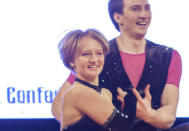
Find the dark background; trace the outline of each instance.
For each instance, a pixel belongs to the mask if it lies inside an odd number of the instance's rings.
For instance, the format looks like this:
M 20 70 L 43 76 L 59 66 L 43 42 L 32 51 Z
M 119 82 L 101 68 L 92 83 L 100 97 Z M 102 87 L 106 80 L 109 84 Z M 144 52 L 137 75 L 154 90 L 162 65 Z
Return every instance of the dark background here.
M 54 119 L 0 119 L 0 131 L 59 131 L 60 129 L 59 123 Z M 189 122 L 189 117 L 179 118 L 181 117 L 177 118 L 173 127 L 177 126 L 184 123 Z

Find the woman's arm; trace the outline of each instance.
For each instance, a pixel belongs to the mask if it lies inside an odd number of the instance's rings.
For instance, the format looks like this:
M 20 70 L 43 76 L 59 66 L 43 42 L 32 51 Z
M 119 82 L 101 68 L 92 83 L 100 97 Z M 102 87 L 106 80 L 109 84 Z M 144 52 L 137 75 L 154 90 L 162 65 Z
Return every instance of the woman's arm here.
M 67 81 L 65 82 L 64 83 L 58 92 L 58 93 L 53 101 L 52 106 L 52 113 L 54 117 L 55 117 L 58 122 L 60 122 L 61 116 L 61 107 L 62 103 L 61 105 L 63 99 L 63 95 L 66 89 L 67 89 L 72 85 Z
M 135 109 L 130 106 L 125 106 L 125 107 L 122 112 L 115 108 L 112 102 L 107 94 L 103 94 L 102 96 L 97 92 L 91 89 L 87 90 L 86 89 L 82 91 L 80 95 L 79 94 L 77 100 L 75 103 L 75 108 L 79 110 L 82 113 L 86 115 L 99 124 L 108 128 L 114 128 L 119 130 L 120 131 L 129 129 L 132 125 L 134 121 L 136 115 L 136 102 L 131 104 L 135 104 L 133 107 L 135 107 Z M 136 98 L 135 97 L 134 95 L 127 95 L 127 97 L 125 97 L 125 100 L 132 99 L 132 97 Z M 134 114 L 134 115 L 131 113 L 127 113 L 131 111 L 131 109 Z

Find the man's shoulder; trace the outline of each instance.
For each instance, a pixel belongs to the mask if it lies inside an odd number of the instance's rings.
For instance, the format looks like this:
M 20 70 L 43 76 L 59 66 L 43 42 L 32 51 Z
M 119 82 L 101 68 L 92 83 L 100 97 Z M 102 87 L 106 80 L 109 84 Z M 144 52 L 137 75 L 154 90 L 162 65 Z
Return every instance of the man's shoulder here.
M 166 53 L 167 54 L 168 53 L 169 54 L 170 53 L 171 55 L 174 49 L 173 48 L 163 44 L 153 42 L 149 40 L 146 40 L 147 45 L 146 46 L 146 50 L 148 50 L 148 51 L 156 53 L 156 52 L 163 53 L 163 54 Z
M 112 38 L 114 39 L 109 40 L 109 43 L 110 49 L 115 48 L 115 47 L 117 43 L 116 42 L 116 38 Z
M 147 46 L 155 47 L 159 48 L 157 47 L 162 48 L 173 48 L 171 47 L 170 47 L 164 44 L 154 42 L 150 40 L 146 39 Z
M 114 39 L 109 40 L 109 43 L 110 45 L 116 42 L 116 38 L 112 38 Z
M 117 43 L 116 38 L 112 38 L 114 39 L 109 40 L 110 52 L 109 54 L 111 55 L 112 54 L 117 54 L 119 51 L 117 45 Z

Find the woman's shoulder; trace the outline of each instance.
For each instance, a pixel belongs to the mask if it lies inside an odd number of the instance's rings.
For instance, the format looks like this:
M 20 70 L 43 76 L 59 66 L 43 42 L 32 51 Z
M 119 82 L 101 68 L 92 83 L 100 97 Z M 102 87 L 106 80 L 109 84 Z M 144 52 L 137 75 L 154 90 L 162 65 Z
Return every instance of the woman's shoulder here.
M 77 96 L 82 92 L 83 88 L 84 87 L 78 86 L 73 84 L 72 86 L 65 91 L 64 96 L 65 97 L 71 97 L 74 98 L 72 97 Z
M 108 94 L 111 94 L 110 90 L 105 88 L 102 88 L 103 91 Z
M 81 86 L 74 84 L 70 87 L 70 88 L 65 91 L 65 94 L 64 94 L 66 98 L 71 98 L 72 99 L 76 98 L 77 99 L 79 97 L 84 97 L 84 98 L 88 97 L 92 97 L 93 95 L 93 97 L 99 93 L 95 90 L 91 88 L 85 86 Z
M 102 88 L 102 92 L 103 90 L 109 98 L 112 99 L 112 93 L 110 92 L 111 91 L 105 88 Z

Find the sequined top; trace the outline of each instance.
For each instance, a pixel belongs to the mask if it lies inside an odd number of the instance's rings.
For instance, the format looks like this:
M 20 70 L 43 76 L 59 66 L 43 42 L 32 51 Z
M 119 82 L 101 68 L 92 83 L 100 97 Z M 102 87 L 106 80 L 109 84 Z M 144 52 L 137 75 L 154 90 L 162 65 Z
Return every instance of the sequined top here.
M 138 84 L 136 88 L 143 97 L 144 97 L 144 90 L 147 84 L 150 84 L 150 92 L 152 96 L 152 107 L 155 109 L 159 108 L 161 104 L 160 102 L 161 94 L 163 90 L 166 83 L 168 73 L 168 69 L 170 64 L 173 49 L 162 45 L 156 44 L 148 40 L 147 41 L 145 50 L 146 54 L 146 59 L 141 77 Z M 114 39 L 110 41 L 110 51 L 109 55 L 106 56 L 106 58 L 103 70 L 99 77 L 100 82 L 99 80 L 101 86 L 108 89 L 112 92 L 114 105 L 120 109 L 120 104 L 118 100 L 117 102 L 117 87 L 121 87 L 122 89 L 126 91 L 130 90 L 133 86 L 131 82 L 127 73 L 124 69 L 119 51 L 117 45 L 116 39 Z
M 165 46 L 154 43 L 148 40 L 146 40 L 146 46 L 145 51 L 146 59 L 141 77 L 138 84 L 136 88 L 142 97 L 144 97 L 144 90 L 147 84 L 150 84 L 150 92 L 152 96 L 152 107 L 153 109 L 157 109 L 160 107 L 161 103 L 161 96 L 167 79 L 168 71 L 172 55 L 173 49 Z M 117 44 L 116 39 L 114 39 L 110 41 L 110 52 L 106 57 L 106 58 L 103 70 L 99 77 L 101 87 L 102 86 L 108 89 L 112 92 L 113 99 L 113 103 L 119 110 L 121 105 L 121 104 L 117 99 L 117 87 L 119 87 L 128 92 L 133 86 L 128 76 L 127 72 L 125 72 L 122 62 L 119 50 L 117 46 Z M 136 119 L 136 124 L 133 126 L 132 131 L 144 130 L 147 131 L 155 131 L 158 129 L 154 127 L 142 121 L 143 120 Z M 128 103 L 132 104 L 131 102 Z

